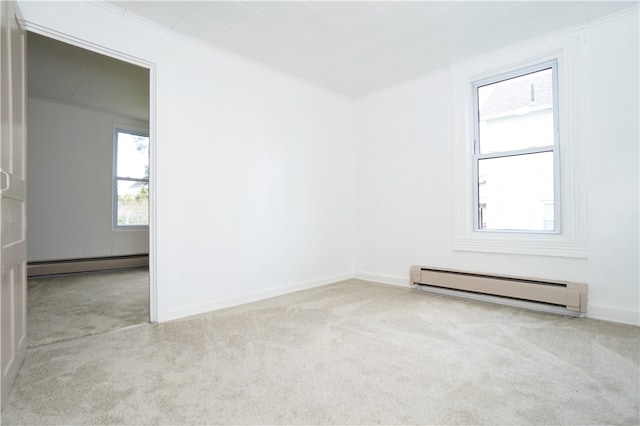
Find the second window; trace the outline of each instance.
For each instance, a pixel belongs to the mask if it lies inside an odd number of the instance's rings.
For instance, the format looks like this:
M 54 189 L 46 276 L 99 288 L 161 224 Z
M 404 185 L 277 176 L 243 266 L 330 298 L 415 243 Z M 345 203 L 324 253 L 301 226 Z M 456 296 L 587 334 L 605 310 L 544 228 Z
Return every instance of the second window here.
M 114 188 L 114 226 L 119 227 L 135 227 L 148 226 L 149 222 L 149 136 L 145 134 L 117 128 L 115 138 L 115 165 Z

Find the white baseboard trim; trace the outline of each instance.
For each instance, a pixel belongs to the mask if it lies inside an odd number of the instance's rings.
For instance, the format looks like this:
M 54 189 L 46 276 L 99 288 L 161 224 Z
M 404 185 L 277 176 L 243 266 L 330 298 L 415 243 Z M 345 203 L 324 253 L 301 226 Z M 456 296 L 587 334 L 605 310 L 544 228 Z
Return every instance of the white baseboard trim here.
M 372 273 L 361 271 L 356 271 L 353 276 L 354 278 L 363 280 L 368 281 L 404 287 L 413 287 L 409 282 L 409 276 L 404 277 Z
M 163 315 L 159 315 L 158 322 L 165 322 L 185 318 L 190 316 L 197 315 L 231 307 L 242 305 L 292 293 L 346 280 L 354 278 L 352 273 L 346 273 L 322 279 L 309 281 L 285 286 L 273 288 L 263 291 L 225 299 L 210 301 L 205 303 L 183 307 L 178 307 L 169 311 Z
M 372 273 L 361 271 L 337 275 L 323 279 L 315 280 L 274 288 L 259 292 L 221 300 L 212 301 L 201 304 L 184 307 L 179 307 L 158 318 L 158 322 L 165 322 L 222 309 L 237 306 L 313 288 L 355 278 L 361 280 L 410 288 L 414 287 L 409 283 L 409 277 L 404 277 Z M 585 316 L 589 318 L 613 322 L 640 326 L 640 315 L 636 312 L 597 306 L 589 306 Z M 518 306 L 529 308 L 528 306 Z
M 640 313 L 632 311 L 629 311 L 599 306 L 590 305 L 586 314 L 586 317 L 594 319 L 640 326 Z

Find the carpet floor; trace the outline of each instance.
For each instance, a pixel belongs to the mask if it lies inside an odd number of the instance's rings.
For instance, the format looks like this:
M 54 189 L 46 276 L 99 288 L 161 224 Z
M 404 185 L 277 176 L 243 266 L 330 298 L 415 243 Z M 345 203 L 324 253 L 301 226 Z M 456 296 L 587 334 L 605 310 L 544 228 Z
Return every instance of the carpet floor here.
M 404 288 L 351 280 L 167 323 L 143 325 L 30 349 L 2 415 L 2 424 L 474 424 L 638 424 L 640 420 L 640 327 L 560 316 L 448 297 Z
M 27 316 L 28 346 L 32 347 L 110 331 L 149 321 L 149 276 L 147 267 L 129 270 L 30 278 L 27 285 Z

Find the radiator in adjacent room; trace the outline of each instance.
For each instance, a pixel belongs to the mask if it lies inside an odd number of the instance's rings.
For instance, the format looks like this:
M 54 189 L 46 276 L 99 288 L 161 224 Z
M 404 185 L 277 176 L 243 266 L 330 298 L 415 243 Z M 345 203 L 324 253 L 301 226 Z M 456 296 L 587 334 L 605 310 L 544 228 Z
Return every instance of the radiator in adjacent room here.
M 441 289 L 454 291 L 456 295 L 463 296 L 467 295 L 473 298 L 478 295 L 484 295 L 512 301 L 520 301 L 542 305 L 558 307 L 578 315 L 584 314 L 587 310 L 587 301 L 588 285 L 583 283 L 564 282 L 522 277 L 507 276 L 442 269 L 419 266 L 412 266 L 410 276 L 411 283 L 429 289 L 437 291 Z

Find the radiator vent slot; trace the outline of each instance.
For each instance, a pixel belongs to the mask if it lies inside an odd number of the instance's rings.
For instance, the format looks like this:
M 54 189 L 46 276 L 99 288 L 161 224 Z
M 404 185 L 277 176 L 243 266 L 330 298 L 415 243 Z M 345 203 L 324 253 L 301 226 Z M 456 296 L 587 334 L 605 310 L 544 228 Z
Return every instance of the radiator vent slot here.
M 429 288 L 455 291 L 456 295 L 466 295 L 484 295 L 515 301 L 548 305 L 565 309 L 579 315 L 584 314 L 587 310 L 587 300 L 588 288 L 587 284 L 559 281 L 554 281 L 523 277 L 492 275 L 462 271 L 441 269 L 421 266 L 412 266 L 410 276 L 411 283 Z

